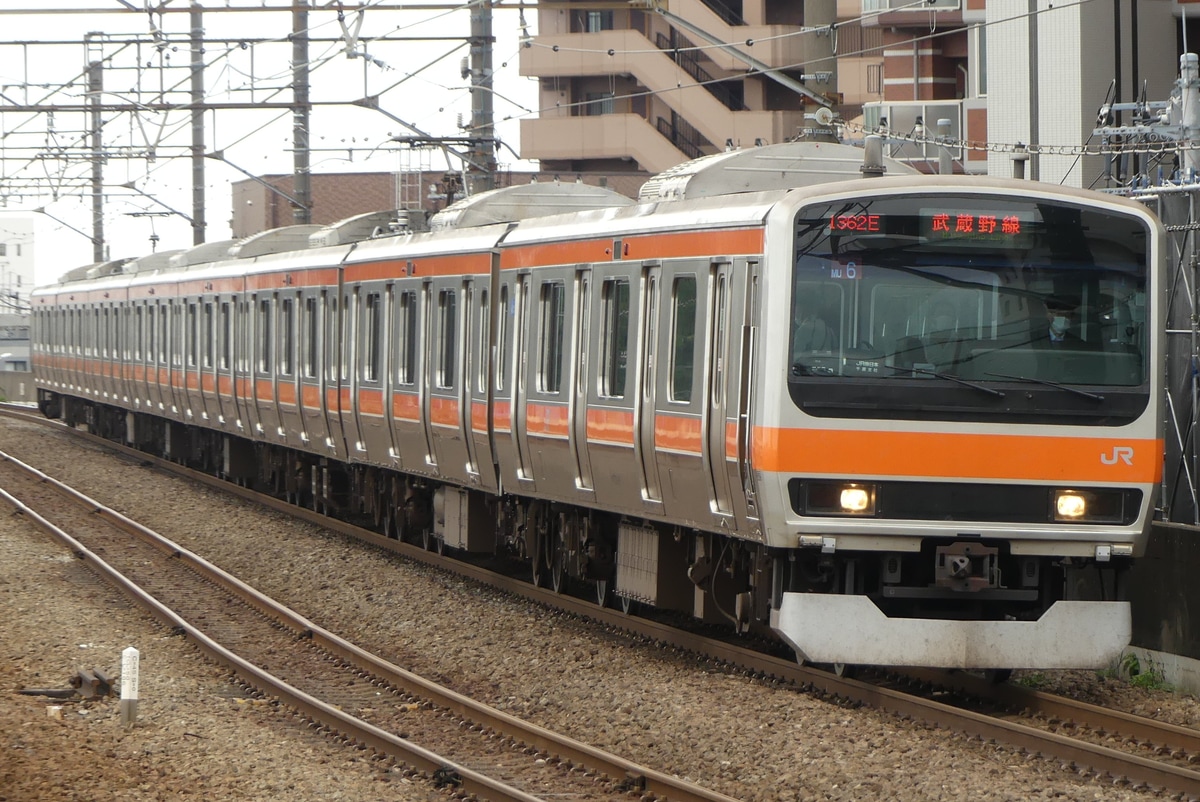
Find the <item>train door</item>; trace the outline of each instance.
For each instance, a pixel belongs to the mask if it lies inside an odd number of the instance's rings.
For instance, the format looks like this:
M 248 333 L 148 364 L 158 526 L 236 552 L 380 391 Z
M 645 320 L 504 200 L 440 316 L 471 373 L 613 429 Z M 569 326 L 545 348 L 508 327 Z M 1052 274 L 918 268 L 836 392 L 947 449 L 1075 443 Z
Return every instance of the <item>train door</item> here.
M 407 279 L 397 282 L 391 318 L 391 358 L 389 365 L 391 387 L 390 418 L 391 436 L 399 466 L 407 470 L 425 472 L 427 447 L 425 432 L 421 417 L 423 376 L 422 357 L 425 341 L 421 310 L 422 291 L 420 281 L 413 279 Z
M 640 401 L 637 380 L 641 299 L 639 292 L 641 264 L 612 261 L 593 273 L 590 330 L 589 361 L 584 373 L 587 395 L 586 421 L 588 442 L 587 453 L 596 502 L 605 509 L 632 514 L 643 512 L 643 473 L 630 467 L 639 464 L 640 447 L 635 443 L 635 404 Z
M 304 299 L 300 291 L 289 291 L 280 294 L 278 304 L 279 340 L 277 402 L 281 426 L 286 434 L 286 440 L 293 446 L 307 448 L 310 441 L 303 408 L 302 362 L 304 358 L 301 346 L 302 335 L 300 326 Z
M 587 434 L 588 384 L 591 320 L 592 273 L 588 267 L 580 267 L 575 276 L 575 302 L 572 317 L 575 323 L 572 327 L 571 347 L 567 361 L 570 367 L 569 384 L 568 418 L 570 422 L 569 447 L 575 472 L 575 487 L 594 498 L 594 485 Z
M 383 333 L 388 332 L 386 299 L 391 296 L 391 285 L 372 284 L 361 286 L 355 290 L 356 354 L 351 380 L 355 387 L 355 411 L 361 449 L 360 458 L 377 465 L 388 465 L 391 448 L 391 436 L 384 417 L 384 394 L 385 384 L 384 367 L 387 363 L 386 338 Z
M 755 356 L 757 348 L 758 328 L 756 322 L 761 319 L 761 306 L 760 291 L 761 279 L 760 264 L 755 261 L 747 262 L 746 281 L 741 300 L 740 311 L 741 324 L 740 357 L 736 379 L 738 383 L 737 402 L 737 479 L 740 492 L 736 498 L 744 499 L 746 519 L 756 521 L 759 515 L 758 511 L 756 485 L 751 464 L 752 414 L 754 401 L 753 388 L 759 383 L 755 374 Z
M 465 346 L 470 318 L 469 299 L 474 283 L 456 277 L 426 285 L 431 328 L 427 346 L 432 358 L 428 366 L 429 392 L 424 405 L 424 418 L 432 465 L 440 476 L 462 482 L 468 481 L 468 454 L 466 428 L 471 418 L 465 408 L 469 403 L 469 394 L 464 386 L 466 374 Z
M 353 459 L 361 459 L 366 448 L 359 425 L 357 398 L 358 390 L 357 369 L 358 352 L 356 334 L 358 327 L 358 305 L 361 292 L 360 286 L 344 287 L 341 298 L 340 332 L 335 341 L 340 344 L 339 365 L 338 369 L 340 418 L 348 452 L 347 457 Z
M 524 427 L 525 441 L 528 447 L 529 468 L 535 477 L 539 495 L 572 501 L 577 495 L 578 465 L 574 453 L 570 412 L 575 392 L 573 377 L 574 346 L 577 323 L 578 288 L 575 268 L 539 268 L 527 296 L 527 322 L 525 326 L 529 344 L 525 358 L 526 366 Z
M 711 520 L 704 511 L 712 511 L 714 490 L 713 474 L 706 464 L 705 430 L 709 383 L 707 370 L 711 365 L 711 344 L 706 313 L 710 306 L 709 293 L 712 272 L 710 263 L 689 260 L 672 262 L 662 267 L 658 284 L 658 319 L 655 367 L 654 457 L 657 467 L 662 501 L 667 514 L 701 524 L 709 524 Z
M 517 276 L 513 285 L 513 345 L 511 354 L 513 361 L 513 377 L 511 391 L 511 431 L 515 456 L 515 478 L 522 489 L 529 491 L 536 489 L 530 458 L 530 449 L 527 427 L 527 378 L 529 370 L 529 319 L 530 291 L 532 279 L 528 272 Z
M 703 391 L 707 398 L 701 399 L 701 427 L 704 433 L 703 454 L 704 467 L 712 484 L 710 499 L 712 511 L 715 515 L 728 519 L 733 512 L 732 492 L 729 483 L 729 472 L 726 466 L 728 420 L 725 409 L 729 393 L 726 378 L 729 356 L 730 285 L 732 280 L 732 263 L 725 262 L 712 265 L 709 276 L 708 330 L 712 333 L 705 340 Z M 729 525 L 735 524 L 732 520 L 726 520 Z
M 328 454 L 330 439 L 325 399 L 322 390 L 323 360 L 321 351 L 322 345 L 321 331 L 323 312 L 324 293 L 313 289 L 307 289 L 298 297 L 299 309 L 298 345 L 300 355 L 297 367 L 300 416 L 308 450 Z
M 655 446 L 657 364 L 661 270 L 659 262 L 644 263 L 640 281 L 639 294 L 645 301 L 640 311 L 638 330 L 639 353 L 636 385 L 637 400 L 634 406 L 634 451 L 640 474 L 643 505 L 658 509 L 663 502 Z
M 253 361 L 255 356 L 251 349 L 255 347 L 251 295 L 247 291 L 233 300 L 233 362 L 235 374 L 234 389 L 239 433 L 247 437 L 254 436 L 257 417 L 255 406 Z
M 471 409 L 466 430 L 469 445 L 470 476 L 485 489 L 495 491 L 497 487 L 494 456 L 491 447 L 492 437 L 491 388 L 494 383 L 492 345 L 495 330 L 494 283 L 490 275 L 483 275 L 476 278 L 475 301 L 472 314 L 471 339 L 468 347 L 470 366 L 465 375 L 465 382 L 468 386 L 466 396 Z
M 339 335 L 342 329 L 341 317 L 342 313 L 340 302 L 341 291 L 340 287 L 321 291 L 321 367 L 323 379 L 322 407 L 331 440 L 330 456 L 344 460 L 353 444 L 348 441 L 342 419 L 341 349 L 339 345 L 342 341 Z
M 223 429 L 231 429 L 238 418 L 234 387 L 234 367 L 232 359 L 233 337 L 234 303 L 230 296 L 216 295 L 213 300 L 214 312 L 214 358 L 215 394 L 217 402 L 217 422 Z
M 480 310 L 486 305 L 488 292 L 486 275 L 479 283 L 473 275 L 463 281 L 463 313 L 461 317 L 461 348 L 462 364 L 459 379 L 460 437 L 465 452 L 462 466 L 463 478 L 476 486 L 480 481 L 480 471 L 477 446 L 474 433 L 476 423 L 475 392 L 479 384 L 478 380 L 480 365 L 485 362 L 479 351 L 480 337 L 485 334 L 481 330 Z M 484 417 L 483 424 L 486 429 L 486 414 L 483 407 L 478 412 Z

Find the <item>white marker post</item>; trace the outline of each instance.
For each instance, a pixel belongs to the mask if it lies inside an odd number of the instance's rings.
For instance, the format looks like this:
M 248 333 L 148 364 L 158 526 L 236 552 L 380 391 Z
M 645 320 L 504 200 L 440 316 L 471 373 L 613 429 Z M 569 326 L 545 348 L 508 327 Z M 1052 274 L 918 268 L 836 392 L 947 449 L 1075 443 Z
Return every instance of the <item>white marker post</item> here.
M 133 647 L 129 647 L 122 651 L 122 661 L 120 699 L 120 713 L 121 723 L 127 728 L 132 727 L 137 717 L 138 691 L 139 685 L 139 651 Z

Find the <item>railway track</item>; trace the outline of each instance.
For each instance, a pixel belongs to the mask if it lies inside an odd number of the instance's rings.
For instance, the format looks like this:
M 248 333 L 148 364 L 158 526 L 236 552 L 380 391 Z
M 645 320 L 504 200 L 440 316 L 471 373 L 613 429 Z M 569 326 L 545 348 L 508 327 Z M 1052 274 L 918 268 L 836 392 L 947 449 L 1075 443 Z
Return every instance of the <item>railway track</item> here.
M 1044 757 L 1068 769 L 1109 778 L 1112 782 L 1170 792 L 1185 798 L 1200 799 L 1200 773 L 1192 767 L 1200 757 L 1200 732 L 1009 685 L 995 685 L 971 675 L 929 671 L 885 676 L 870 682 L 854 680 L 664 624 L 629 616 L 586 600 L 544 589 L 475 565 L 460 562 L 291 505 L 126 449 L 139 459 L 155 461 L 165 469 L 255 501 L 404 556 L 451 571 L 575 615 L 590 618 L 622 632 L 647 639 L 854 704 L 862 704 Z M 95 438 L 96 442 L 121 451 L 120 446 Z
M 685 781 L 667 776 L 498 711 L 416 676 L 328 632 L 167 539 L 6 454 L 0 455 L 0 498 L 34 520 L 147 609 L 229 669 L 245 687 L 285 705 L 317 727 L 358 748 L 369 748 L 418 770 L 438 785 L 483 799 L 528 802 L 541 799 L 609 800 L 626 795 L 678 800 L 733 802 L 730 798 Z

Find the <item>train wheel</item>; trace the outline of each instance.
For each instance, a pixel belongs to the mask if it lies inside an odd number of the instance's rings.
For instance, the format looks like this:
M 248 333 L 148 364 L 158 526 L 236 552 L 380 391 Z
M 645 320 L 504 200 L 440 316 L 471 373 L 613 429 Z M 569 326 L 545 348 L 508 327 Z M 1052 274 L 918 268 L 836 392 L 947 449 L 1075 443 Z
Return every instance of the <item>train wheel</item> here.
M 1004 684 L 1012 677 L 1013 669 L 988 669 L 983 673 L 986 679 L 993 684 Z
M 842 663 L 833 663 L 831 666 L 832 673 L 841 678 L 851 679 L 856 676 L 858 669 L 857 665 Z
M 619 606 L 622 612 L 627 615 L 631 613 L 635 609 L 633 600 L 630 597 L 622 595 L 617 597 L 619 601 Z
M 602 607 L 607 607 L 609 600 L 609 581 L 605 579 L 594 581 L 595 597 L 596 603 Z

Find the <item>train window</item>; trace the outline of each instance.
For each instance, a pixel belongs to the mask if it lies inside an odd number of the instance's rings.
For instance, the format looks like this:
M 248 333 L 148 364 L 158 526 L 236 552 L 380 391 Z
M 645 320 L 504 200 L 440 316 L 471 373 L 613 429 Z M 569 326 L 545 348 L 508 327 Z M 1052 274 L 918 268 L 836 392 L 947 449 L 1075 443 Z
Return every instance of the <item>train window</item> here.
M 303 367 L 304 377 L 311 379 L 317 376 L 319 361 L 319 329 L 318 300 L 314 297 L 305 298 L 303 327 L 304 335 L 304 341 L 303 345 L 304 353 Z
M 159 308 L 158 345 L 158 364 L 163 365 L 168 364 L 167 354 L 168 342 L 168 327 L 169 323 L 168 306 L 165 304 Z
M 214 325 L 214 311 L 212 302 L 205 302 L 203 309 L 202 344 L 201 352 L 202 366 L 210 369 L 213 365 L 214 343 L 215 332 Z
M 355 290 L 353 303 L 349 295 L 344 298 L 344 314 L 342 318 L 341 339 L 342 347 L 339 371 L 340 379 L 343 383 L 347 382 L 349 367 L 354 357 L 351 333 L 357 330 L 355 316 L 357 309 L 358 290 Z
M 671 345 L 670 400 L 677 402 L 690 402 L 692 397 L 696 316 L 696 278 L 692 276 L 681 276 L 676 278 L 673 284 L 673 305 L 672 312 Z
M 156 358 L 156 344 L 157 340 L 156 335 L 157 330 L 156 309 L 155 305 L 147 305 L 147 337 L 146 358 L 147 362 L 155 362 Z
M 258 301 L 258 330 L 259 334 L 258 341 L 259 346 L 258 353 L 258 373 L 270 373 L 272 365 L 271 355 L 272 351 L 271 302 L 269 298 Z
M 324 294 L 328 311 L 325 321 L 325 341 L 329 347 L 325 347 L 324 356 L 326 361 L 325 374 L 327 381 L 336 382 L 338 378 L 337 371 L 338 350 L 331 345 L 336 342 L 336 334 L 339 324 L 338 311 L 339 313 L 338 295 Z
M 111 336 L 110 325 L 110 309 L 104 308 L 101 312 L 101 330 L 100 355 L 107 359 L 110 355 L 110 342 Z
M 438 343 L 440 351 L 438 357 L 436 382 L 438 389 L 453 389 L 456 364 L 457 332 L 457 294 L 455 290 L 441 290 L 438 297 L 438 303 L 440 322 Z
M 497 392 L 505 389 L 509 365 L 509 352 L 508 341 L 510 326 L 510 317 L 512 313 L 509 303 L 509 289 L 507 284 L 500 288 L 497 335 L 498 357 L 495 384 Z
M 171 305 L 171 362 L 173 366 L 182 367 L 185 354 L 184 349 L 184 326 L 185 318 L 182 302 Z
M 541 287 L 540 300 L 541 312 L 539 390 L 544 393 L 558 393 L 561 387 L 565 313 L 565 287 L 562 281 L 544 282 Z
M 145 336 L 144 327 L 144 311 L 143 306 L 139 305 L 135 308 L 135 325 L 134 351 L 133 355 L 135 360 L 140 360 L 144 351 L 144 340 Z
M 196 304 L 192 303 L 187 305 L 187 331 L 186 335 L 187 339 L 187 365 L 194 368 L 198 363 L 198 320 Z
M 280 331 L 280 345 L 279 366 L 280 374 L 284 376 L 292 376 L 294 371 L 295 335 L 294 304 L 293 299 L 285 298 L 280 301 L 280 317 L 279 321 Z
M 371 293 L 366 296 L 363 326 L 363 377 L 365 381 L 376 382 L 380 379 L 381 343 L 382 319 L 383 315 L 380 293 Z
M 488 291 L 484 288 L 480 294 L 479 319 L 479 343 L 477 365 L 477 376 L 476 385 L 478 393 L 485 393 L 487 389 L 488 358 L 487 360 L 489 342 L 488 342 L 490 314 L 490 301 Z
M 414 360 L 416 337 L 417 305 L 416 292 L 407 291 L 400 294 L 397 328 L 397 335 L 398 339 L 396 352 L 397 382 L 404 385 L 413 385 Z
M 726 294 L 727 288 L 725 275 L 719 275 L 715 286 L 713 348 L 714 346 L 711 400 L 713 405 L 718 408 L 723 406 L 724 392 L 724 362 L 726 354 L 727 323 Z
M 623 398 L 625 394 L 628 354 L 630 303 L 630 283 L 627 278 L 605 280 L 602 289 L 600 395 L 611 398 Z
M 221 369 L 226 370 L 230 368 L 230 357 L 232 326 L 231 313 L 231 304 L 227 302 L 221 302 L 219 314 L 218 344 L 217 351 L 219 355 L 219 360 L 218 364 Z

